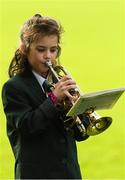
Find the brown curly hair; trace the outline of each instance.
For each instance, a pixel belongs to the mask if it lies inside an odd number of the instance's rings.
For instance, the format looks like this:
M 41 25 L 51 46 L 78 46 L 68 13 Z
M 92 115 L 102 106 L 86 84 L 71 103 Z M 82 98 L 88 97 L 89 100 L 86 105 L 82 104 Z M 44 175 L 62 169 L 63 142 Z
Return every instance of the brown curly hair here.
M 24 24 L 21 30 L 20 37 L 20 41 L 23 46 L 25 46 L 25 52 L 28 52 L 30 46 L 32 42 L 38 39 L 41 34 L 43 35 L 41 36 L 50 35 L 56 35 L 58 38 L 58 52 L 57 57 L 59 57 L 61 49 L 59 45 L 60 43 L 61 33 L 63 32 L 63 28 L 62 27 L 57 21 L 53 19 L 48 17 L 42 16 L 39 14 L 37 14 L 35 15 L 27 21 Z M 11 77 L 12 77 L 19 73 L 28 72 L 26 71 L 30 70 L 30 66 L 27 59 L 26 53 L 23 53 L 20 48 L 18 48 L 15 53 L 10 64 L 8 72 L 10 78 Z

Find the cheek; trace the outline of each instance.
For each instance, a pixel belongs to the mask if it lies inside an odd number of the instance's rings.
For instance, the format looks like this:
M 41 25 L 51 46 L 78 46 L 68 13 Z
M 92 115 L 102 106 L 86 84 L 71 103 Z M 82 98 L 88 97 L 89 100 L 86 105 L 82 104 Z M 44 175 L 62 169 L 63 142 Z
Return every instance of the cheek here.
M 55 60 L 52 60 L 52 63 L 55 67 L 58 63 L 57 59 L 53 59 Z
M 53 62 L 56 61 L 57 57 L 58 57 L 57 53 L 53 53 L 52 55 L 52 59 L 51 59 Z
M 36 64 L 40 62 L 41 60 L 41 56 L 39 54 L 35 53 L 31 53 L 27 56 L 30 64 Z

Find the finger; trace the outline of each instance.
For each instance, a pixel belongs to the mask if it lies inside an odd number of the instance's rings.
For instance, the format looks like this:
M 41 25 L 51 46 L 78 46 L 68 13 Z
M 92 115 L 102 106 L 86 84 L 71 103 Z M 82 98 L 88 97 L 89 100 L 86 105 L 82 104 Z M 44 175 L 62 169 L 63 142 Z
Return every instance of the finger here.
M 77 88 L 76 83 L 72 80 L 68 80 L 64 82 L 62 82 L 60 81 L 54 85 L 55 89 L 57 87 L 61 89 L 63 91 L 68 90 L 73 88 Z
M 61 81 L 65 81 L 73 78 L 70 77 L 72 76 L 66 75 L 64 76 L 59 80 Z
M 75 89 L 78 87 L 74 84 L 70 84 L 72 85 L 68 85 L 64 88 L 68 91 L 72 89 L 76 90 Z
M 76 101 L 76 97 L 75 99 L 74 96 L 73 96 L 67 91 L 65 91 L 66 98 L 67 97 L 68 97 L 72 104 Z
M 72 79 L 68 79 L 70 80 L 66 80 L 64 83 L 64 85 L 69 85 L 76 84 L 76 82 Z

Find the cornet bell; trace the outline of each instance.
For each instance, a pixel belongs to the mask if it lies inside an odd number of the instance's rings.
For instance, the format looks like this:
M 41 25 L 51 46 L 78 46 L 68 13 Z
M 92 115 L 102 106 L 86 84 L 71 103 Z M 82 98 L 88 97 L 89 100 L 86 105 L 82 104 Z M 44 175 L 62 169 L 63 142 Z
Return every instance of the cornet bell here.
M 93 136 L 101 133 L 107 129 L 111 124 L 112 122 L 112 118 L 110 117 L 102 117 L 99 115 L 94 111 L 93 113 L 87 113 L 87 117 L 89 118 L 90 123 L 86 130 L 88 135 Z

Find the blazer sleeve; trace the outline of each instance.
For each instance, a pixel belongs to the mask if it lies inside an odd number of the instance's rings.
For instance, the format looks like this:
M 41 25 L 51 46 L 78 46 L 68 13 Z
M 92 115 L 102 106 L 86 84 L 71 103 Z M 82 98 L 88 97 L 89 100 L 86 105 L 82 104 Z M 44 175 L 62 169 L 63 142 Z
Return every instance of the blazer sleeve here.
M 83 141 L 89 138 L 90 136 L 86 134 L 84 135 L 81 133 L 80 132 L 77 127 L 76 124 L 75 124 L 73 128 L 74 132 L 75 139 L 78 141 Z M 88 127 L 90 123 L 88 118 L 84 115 L 80 115 L 79 117 L 85 128 L 87 129 L 87 127 Z
M 28 99 L 21 89 L 16 89 L 14 85 L 12 84 L 7 84 L 7 83 L 3 86 L 2 93 L 2 98 L 4 109 L 5 114 L 7 119 L 7 122 L 8 126 L 15 130 L 21 131 L 20 132 L 24 135 L 26 135 L 40 133 L 44 132 L 49 126 L 51 126 L 54 121 L 58 120 L 60 116 L 60 112 L 53 104 L 49 98 L 48 98 L 44 101 L 37 107 L 34 110 L 28 101 Z

